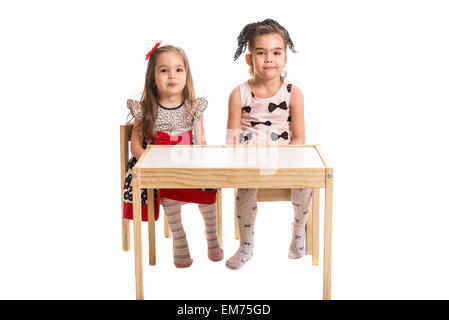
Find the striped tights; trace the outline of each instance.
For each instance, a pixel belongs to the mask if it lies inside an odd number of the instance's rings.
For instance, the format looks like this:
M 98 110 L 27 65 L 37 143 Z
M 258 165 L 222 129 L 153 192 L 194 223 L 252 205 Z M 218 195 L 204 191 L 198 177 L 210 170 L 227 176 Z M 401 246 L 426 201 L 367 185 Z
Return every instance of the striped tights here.
M 180 201 L 162 198 L 161 201 L 173 238 L 173 253 L 175 266 L 179 268 L 189 267 L 194 262 L 191 258 L 185 232 L 182 224 L 181 211 L 181 205 Z M 223 259 L 223 251 L 217 235 L 216 207 L 216 203 L 211 204 L 199 204 L 198 206 L 204 220 L 206 229 L 205 233 L 208 249 L 208 258 L 213 261 L 219 261 Z

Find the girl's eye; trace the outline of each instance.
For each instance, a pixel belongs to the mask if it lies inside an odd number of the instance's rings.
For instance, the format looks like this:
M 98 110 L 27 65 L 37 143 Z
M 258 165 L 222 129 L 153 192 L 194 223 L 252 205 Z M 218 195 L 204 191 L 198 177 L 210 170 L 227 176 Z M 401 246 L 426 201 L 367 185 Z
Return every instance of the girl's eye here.
M 277 51 L 273 53 L 276 55 L 281 55 L 281 52 Z
M 163 73 L 167 72 L 167 69 L 161 69 L 160 72 Z
M 265 53 L 261 51 L 258 52 L 256 52 L 256 55 L 262 55 Z
M 181 68 L 179 68 L 175 71 L 179 72 L 183 72 L 183 69 Z

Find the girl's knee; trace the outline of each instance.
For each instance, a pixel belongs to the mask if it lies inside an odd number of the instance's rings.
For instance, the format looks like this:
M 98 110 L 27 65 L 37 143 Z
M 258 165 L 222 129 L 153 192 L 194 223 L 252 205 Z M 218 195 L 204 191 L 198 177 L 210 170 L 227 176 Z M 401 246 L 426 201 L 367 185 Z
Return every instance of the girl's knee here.
M 310 188 L 301 188 L 297 189 L 291 189 L 291 201 L 308 201 L 311 199 L 313 192 L 314 191 Z
M 180 206 L 180 202 L 179 201 L 166 198 L 161 198 L 161 203 L 163 207 L 170 207 L 175 206 L 179 204 Z

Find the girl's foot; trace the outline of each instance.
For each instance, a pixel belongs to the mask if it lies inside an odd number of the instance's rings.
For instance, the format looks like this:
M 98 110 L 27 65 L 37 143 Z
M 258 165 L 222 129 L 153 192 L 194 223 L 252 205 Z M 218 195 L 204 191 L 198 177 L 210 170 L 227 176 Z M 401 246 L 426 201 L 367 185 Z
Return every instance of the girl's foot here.
M 174 236 L 173 237 L 173 253 L 174 263 L 177 268 L 184 268 L 188 267 L 192 265 L 193 261 L 191 258 L 187 241 L 185 233 L 176 232 Z
M 189 259 L 185 261 L 187 262 L 177 262 L 176 259 L 174 263 L 177 268 L 186 268 L 191 266 L 193 262 L 193 260 L 189 258 Z
M 217 235 L 216 232 L 213 233 L 212 238 L 208 238 L 208 235 L 206 229 L 204 232 L 208 245 L 208 258 L 212 261 L 217 262 L 215 261 L 220 261 L 222 260 L 224 256 L 223 249 L 222 249 Z
M 226 266 L 230 269 L 236 270 L 241 268 L 246 262 L 252 258 L 253 252 L 249 250 L 245 250 L 245 248 L 239 248 L 237 252 L 230 258 L 226 261 Z
M 305 254 L 304 246 L 304 242 L 305 232 L 298 231 L 295 233 L 294 223 L 293 225 L 292 223 L 292 241 L 289 248 L 288 257 L 290 259 L 298 259 L 304 256 Z
M 220 261 L 223 259 L 224 255 L 223 249 L 220 248 L 219 251 L 212 253 L 208 253 L 208 257 L 210 260 L 215 262 Z
M 292 242 L 290 245 L 288 254 L 288 258 L 291 259 L 298 259 L 304 256 L 305 254 L 304 246 Z

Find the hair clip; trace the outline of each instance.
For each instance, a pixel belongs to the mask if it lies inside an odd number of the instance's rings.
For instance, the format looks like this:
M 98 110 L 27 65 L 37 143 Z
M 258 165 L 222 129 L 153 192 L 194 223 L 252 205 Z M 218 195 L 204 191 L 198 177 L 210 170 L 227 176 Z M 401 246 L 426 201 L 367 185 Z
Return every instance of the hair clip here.
M 161 42 L 161 41 L 157 42 L 156 43 L 152 49 L 146 54 L 146 60 L 149 60 L 151 56 L 152 53 L 160 46 Z

